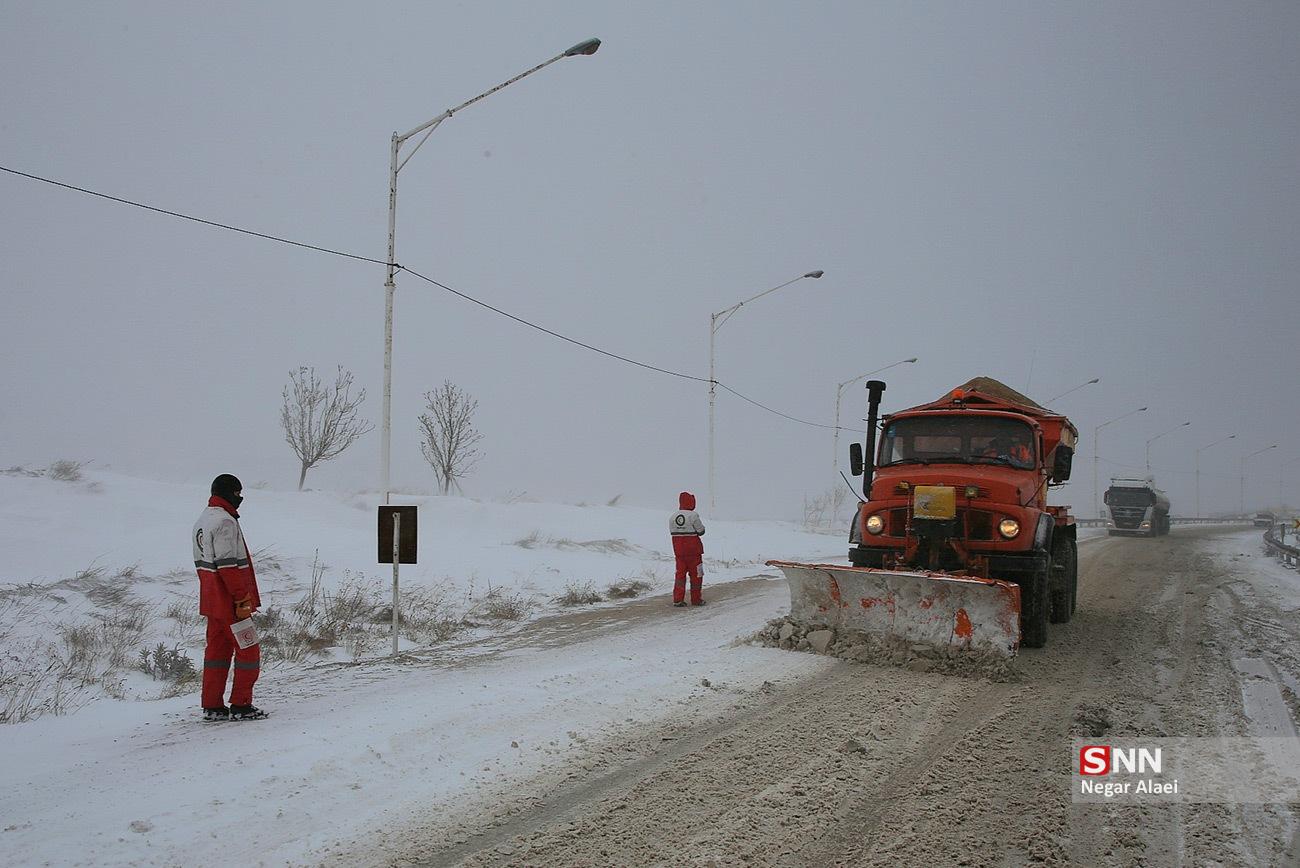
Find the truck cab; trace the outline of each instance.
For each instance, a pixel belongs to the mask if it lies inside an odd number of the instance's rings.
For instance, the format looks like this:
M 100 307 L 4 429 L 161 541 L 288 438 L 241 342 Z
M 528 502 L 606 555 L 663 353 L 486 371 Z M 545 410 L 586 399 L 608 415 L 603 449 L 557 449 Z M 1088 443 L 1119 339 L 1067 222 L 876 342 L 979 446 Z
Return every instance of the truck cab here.
M 1107 527 L 1108 535 L 1138 535 L 1152 537 L 1167 534 L 1170 529 L 1170 502 L 1164 492 L 1156 488 L 1153 478 L 1112 478 L 1110 486 L 1102 497 L 1108 509 Z
M 1067 508 L 1047 504 L 1049 485 L 1068 480 L 1078 432 L 1069 421 L 991 378 L 976 378 L 934 402 L 882 417 L 878 451 L 864 464 L 860 447 L 849 455 L 855 473 L 865 473 L 864 496 L 850 532 L 850 560 L 853 565 L 893 570 L 922 569 L 1010 581 L 1021 586 L 1023 643 L 1033 648 L 1045 642 L 1046 621 L 1067 622 L 1075 609 L 1077 578 L 1076 526 Z M 869 450 L 876 432 L 873 419 L 868 432 Z

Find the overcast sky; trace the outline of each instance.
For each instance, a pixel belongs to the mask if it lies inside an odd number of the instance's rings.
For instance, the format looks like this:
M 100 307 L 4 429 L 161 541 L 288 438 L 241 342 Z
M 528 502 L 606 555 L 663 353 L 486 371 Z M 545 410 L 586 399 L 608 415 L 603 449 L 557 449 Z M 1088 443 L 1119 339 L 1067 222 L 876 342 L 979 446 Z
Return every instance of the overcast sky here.
M 717 379 L 798 418 L 832 423 L 837 382 L 914 355 L 921 361 L 887 371 L 887 411 L 929 400 L 975 375 L 994 376 L 1042 401 L 1097 376 L 1102 379 L 1056 403 L 1082 433 L 1074 481 L 1056 497 L 1091 515 L 1093 428 L 1145 404 L 1150 409 L 1103 430 L 1101 477 L 1141 471 L 1147 438 L 1192 421 L 1151 445 L 1151 462 L 1178 515 L 1194 512 L 1194 450 L 1235 432 L 1238 438 L 1202 452 L 1202 510 L 1236 509 L 1241 455 L 1279 442 L 1249 463 L 1248 507 L 1300 497 L 1297 329 L 1300 311 L 1300 4 L 1275 3 L 534 3 L 6 3 L 0 17 L 0 165 L 176 210 L 384 260 L 389 138 L 594 35 L 604 41 L 596 56 L 565 59 L 465 110 L 442 125 L 400 174 L 396 261 L 561 333 L 663 367 L 707 377 L 709 314 L 815 268 L 826 271 L 743 308 L 717 334 Z M 349 490 L 379 486 L 384 268 L 206 228 L 0 173 L 0 289 L 6 338 L 0 346 L 0 463 L 39 465 L 64 456 L 155 479 L 206 482 L 219 471 L 288 489 L 298 470 L 277 426 L 281 390 L 292 367 L 355 370 L 375 432 L 307 478 L 309 486 Z M 707 491 L 707 386 L 631 367 L 541 335 L 402 274 L 396 296 L 393 476 L 396 487 L 433 488 L 415 428 L 424 393 L 448 378 L 477 397 L 485 460 L 465 483 L 466 494 L 674 505 L 677 490 Z M 722 516 L 798 517 L 803 499 L 835 485 L 831 431 L 792 423 L 720 393 L 718 401 L 718 512 Z M 865 395 L 857 386 L 846 393 L 845 424 L 859 424 Z

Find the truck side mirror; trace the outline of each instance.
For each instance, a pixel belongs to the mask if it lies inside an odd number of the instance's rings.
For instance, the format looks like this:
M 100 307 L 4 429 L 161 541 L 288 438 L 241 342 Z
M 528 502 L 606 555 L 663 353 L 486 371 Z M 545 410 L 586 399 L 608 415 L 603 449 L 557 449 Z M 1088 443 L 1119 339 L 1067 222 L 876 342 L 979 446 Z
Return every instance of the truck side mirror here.
M 850 469 L 852 476 L 861 476 L 863 472 L 863 453 L 862 444 L 855 442 L 849 445 Z
M 1061 444 L 1056 447 L 1052 476 L 1054 482 L 1064 482 L 1069 480 L 1071 472 L 1074 451 L 1071 447 Z
M 1109 490 L 1103 493 L 1103 503 L 1109 506 Z

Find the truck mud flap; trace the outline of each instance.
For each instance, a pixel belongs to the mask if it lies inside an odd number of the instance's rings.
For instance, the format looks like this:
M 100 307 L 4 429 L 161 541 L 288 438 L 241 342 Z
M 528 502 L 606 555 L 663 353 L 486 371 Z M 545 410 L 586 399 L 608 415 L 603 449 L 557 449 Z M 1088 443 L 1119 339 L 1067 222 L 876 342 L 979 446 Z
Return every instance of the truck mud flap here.
M 792 620 L 839 630 L 858 631 L 877 638 L 1011 656 L 1017 652 L 1020 638 L 1020 587 L 1009 582 L 936 573 L 887 570 L 863 567 L 767 561 L 784 572 L 790 587 Z

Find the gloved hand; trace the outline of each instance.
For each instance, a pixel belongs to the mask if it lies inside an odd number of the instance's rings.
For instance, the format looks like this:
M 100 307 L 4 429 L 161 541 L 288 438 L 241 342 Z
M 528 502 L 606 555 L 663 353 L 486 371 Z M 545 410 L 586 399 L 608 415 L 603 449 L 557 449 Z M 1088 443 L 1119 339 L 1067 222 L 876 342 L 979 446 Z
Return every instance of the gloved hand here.
M 253 609 L 250 598 L 243 598 L 245 599 L 235 601 L 235 617 L 237 621 L 243 620 L 251 616 Z

